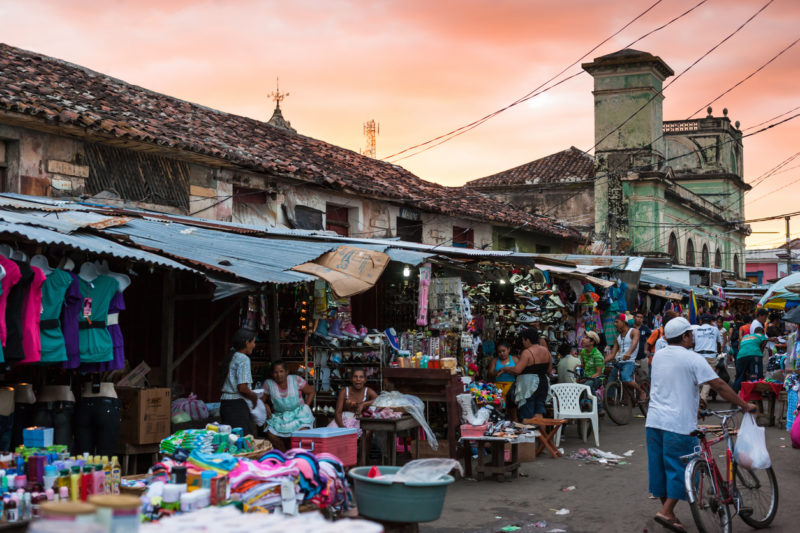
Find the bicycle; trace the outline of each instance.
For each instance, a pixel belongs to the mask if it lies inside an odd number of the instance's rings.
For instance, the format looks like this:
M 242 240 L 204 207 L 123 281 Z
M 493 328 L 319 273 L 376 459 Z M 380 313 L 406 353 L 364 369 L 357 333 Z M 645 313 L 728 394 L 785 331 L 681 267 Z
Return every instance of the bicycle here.
M 646 394 L 645 400 L 640 400 L 637 391 L 631 386 L 625 386 L 621 380 L 621 361 L 617 361 L 607 365 L 607 369 L 617 368 L 616 379 L 606 382 L 603 393 L 603 405 L 606 412 L 611 420 L 618 425 L 625 425 L 629 423 L 631 419 L 633 406 L 637 406 L 643 415 L 646 416 L 649 403 L 650 379 L 645 377 L 639 384 Z M 636 372 L 634 372 L 633 381 L 636 382 Z M 639 367 L 639 363 L 635 363 L 635 367 Z M 610 369 L 607 373 L 611 373 Z
M 727 426 L 729 421 L 739 409 L 716 411 L 701 410 L 700 417 L 713 415 L 723 419 L 719 430 L 703 427 L 693 431 L 690 435 L 697 437 L 701 443 L 693 453 L 680 458 L 688 462 L 685 471 L 685 481 L 689 503 L 694 521 L 701 533 L 716 531 L 729 533 L 733 530 L 729 505 L 735 505 L 735 513 L 748 525 L 757 529 L 765 528 L 772 522 L 777 512 L 778 502 L 778 488 L 775 474 L 771 467 L 764 470 L 750 470 L 738 464 L 735 459 L 732 435 Z M 710 448 L 724 439 L 727 445 L 726 458 L 726 476 L 724 480 Z M 710 441 L 707 436 L 709 432 L 721 433 Z

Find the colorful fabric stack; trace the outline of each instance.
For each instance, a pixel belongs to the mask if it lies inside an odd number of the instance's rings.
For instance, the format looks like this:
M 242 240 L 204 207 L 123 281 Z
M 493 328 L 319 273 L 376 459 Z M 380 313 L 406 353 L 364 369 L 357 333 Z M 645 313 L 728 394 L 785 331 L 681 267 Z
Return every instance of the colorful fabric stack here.
M 503 394 L 501 390 L 493 384 L 484 382 L 474 382 L 469 385 L 468 392 L 472 394 L 475 401 L 479 407 L 488 405 L 503 408 L 505 407 L 505 402 L 503 398 Z
M 198 451 L 205 454 L 212 453 L 245 453 L 255 450 L 255 442 L 252 436 L 242 437 L 228 433 L 220 433 L 212 430 L 202 429 L 190 429 L 179 431 L 161 441 L 160 449 L 162 453 L 173 455 L 179 450 L 185 450 L 187 454 Z
M 321 509 L 332 507 L 347 509 L 349 502 L 349 491 L 344 467 L 335 456 L 323 453 L 317 455 L 301 449 L 293 449 L 285 453 L 275 450 L 266 453 L 259 461 L 241 460 L 229 474 L 232 495 L 238 495 L 238 499 L 243 502 L 244 510 L 249 512 L 270 511 L 281 505 L 281 486 L 288 484 L 294 487 L 297 503 L 310 503 Z

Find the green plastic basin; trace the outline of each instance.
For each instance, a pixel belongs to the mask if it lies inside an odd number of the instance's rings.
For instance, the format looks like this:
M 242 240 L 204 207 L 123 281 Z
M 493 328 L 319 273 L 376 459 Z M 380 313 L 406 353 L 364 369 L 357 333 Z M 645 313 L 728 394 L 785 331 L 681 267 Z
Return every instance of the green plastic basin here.
M 348 474 L 353 480 L 356 501 L 360 515 L 382 521 L 411 523 L 435 521 L 440 518 L 448 486 L 454 482 L 454 477 L 446 475 L 436 481 L 424 483 L 418 482 L 396 483 L 378 478 L 367 478 L 370 466 L 352 468 Z M 382 475 L 395 474 L 401 468 L 394 466 L 378 466 L 379 471 Z

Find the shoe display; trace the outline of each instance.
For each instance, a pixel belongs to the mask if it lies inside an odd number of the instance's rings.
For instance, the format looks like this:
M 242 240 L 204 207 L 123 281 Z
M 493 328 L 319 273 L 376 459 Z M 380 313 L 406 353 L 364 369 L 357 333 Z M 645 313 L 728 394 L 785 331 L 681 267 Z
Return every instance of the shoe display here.
M 341 326 L 341 320 L 337 319 L 332 319 L 329 325 L 328 334 L 327 335 L 342 339 L 342 333 L 340 328 Z
M 396 351 L 400 351 L 400 346 L 398 340 L 396 331 L 392 328 L 389 328 L 384 331 L 384 333 L 391 347 Z
M 348 324 L 341 328 L 341 330 L 342 334 L 353 338 L 360 338 L 358 332 L 355 327 L 352 323 L 348 323 Z
M 536 322 L 540 319 L 538 317 L 530 314 L 521 313 L 517 315 L 516 319 L 518 323 L 531 323 Z

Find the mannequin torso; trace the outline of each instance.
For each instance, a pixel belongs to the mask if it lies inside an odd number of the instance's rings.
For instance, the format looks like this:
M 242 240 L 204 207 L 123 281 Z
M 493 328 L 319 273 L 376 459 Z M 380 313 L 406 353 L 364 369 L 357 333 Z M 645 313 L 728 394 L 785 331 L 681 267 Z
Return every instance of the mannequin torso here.
M 0 390 L 0 416 L 7 416 L 11 415 L 14 411 L 15 397 L 15 392 L 13 388 L 9 387 L 2 387 Z
M 37 402 L 75 402 L 75 397 L 71 389 L 68 385 L 50 385 L 42 387 L 42 390 L 37 398 Z
M 99 392 L 92 392 L 92 382 L 87 383 L 84 383 L 82 391 L 82 398 L 116 398 L 118 397 L 113 383 L 109 382 L 101 382 Z
M 32 385 L 28 383 L 20 383 L 13 386 L 15 398 L 15 403 L 32 404 L 36 403 L 36 397 L 33 391 Z

